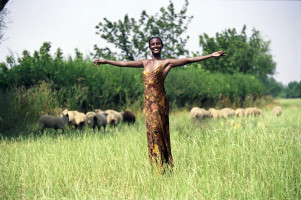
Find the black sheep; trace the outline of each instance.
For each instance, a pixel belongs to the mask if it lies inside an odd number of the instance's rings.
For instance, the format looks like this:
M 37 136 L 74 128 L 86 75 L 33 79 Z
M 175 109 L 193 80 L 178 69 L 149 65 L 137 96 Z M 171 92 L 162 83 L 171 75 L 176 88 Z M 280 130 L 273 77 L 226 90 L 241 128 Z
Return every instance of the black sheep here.
M 133 112 L 129 111 L 126 111 L 122 113 L 123 117 L 123 122 L 127 122 L 129 125 L 130 123 L 134 124 L 136 119 L 135 118 L 135 114 Z
M 105 131 L 105 130 L 107 122 L 106 115 L 104 114 L 95 114 L 93 117 L 92 126 L 94 131 L 96 126 L 98 127 L 98 131 L 100 131 L 100 129 L 103 125 L 104 129 L 104 133 Z

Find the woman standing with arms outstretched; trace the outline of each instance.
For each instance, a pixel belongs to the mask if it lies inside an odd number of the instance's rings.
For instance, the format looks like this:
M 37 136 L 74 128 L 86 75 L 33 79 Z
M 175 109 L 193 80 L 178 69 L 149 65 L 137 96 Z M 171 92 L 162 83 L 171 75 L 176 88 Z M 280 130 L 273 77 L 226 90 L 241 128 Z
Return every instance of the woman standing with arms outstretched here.
M 164 86 L 164 81 L 171 68 L 185 65 L 191 63 L 201 61 L 213 57 L 219 57 L 225 55 L 223 51 L 215 52 L 209 55 L 189 58 L 173 59 L 165 59 L 161 58 L 161 51 L 163 47 L 163 41 L 158 37 L 152 37 L 149 41 L 149 48 L 152 53 L 152 59 L 144 59 L 136 61 L 115 61 L 100 59 L 94 60 L 94 65 L 109 64 L 121 67 L 127 67 L 144 68 L 143 72 L 144 94 L 146 125 L 147 135 L 148 151 L 149 159 L 152 164 L 154 161 L 161 170 L 165 164 L 172 166 L 173 164 L 173 160 L 171 152 L 169 128 L 169 105 Z

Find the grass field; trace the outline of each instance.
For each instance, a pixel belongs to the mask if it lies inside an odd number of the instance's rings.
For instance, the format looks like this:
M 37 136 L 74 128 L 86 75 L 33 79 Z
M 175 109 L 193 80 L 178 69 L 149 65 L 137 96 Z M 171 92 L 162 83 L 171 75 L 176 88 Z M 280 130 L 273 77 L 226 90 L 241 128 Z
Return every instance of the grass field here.
M 0 143 L 0 199 L 295 199 L 301 199 L 301 99 L 280 99 L 280 104 L 283 108 L 283 114 L 279 117 L 272 116 L 270 108 L 263 109 L 263 115 L 258 117 L 247 117 L 227 119 L 210 119 L 199 122 L 192 121 L 189 117 L 189 111 L 178 111 L 170 114 L 171 144 L 175 167 L 172 172 L 162 175 L 149 165 L 147 154 L 147 148 L 144 118 L 140 117 L 134 126 L 121 125 L 116 128 L 108 128 L 107 133 L 99 132 L 94 133 L 91 129 L 87 129 L 83 132 L 73 131 L 60 132 L 50 131 L 38 136 L 33 134 L 29 136 L 10 139 L 1 138 Z

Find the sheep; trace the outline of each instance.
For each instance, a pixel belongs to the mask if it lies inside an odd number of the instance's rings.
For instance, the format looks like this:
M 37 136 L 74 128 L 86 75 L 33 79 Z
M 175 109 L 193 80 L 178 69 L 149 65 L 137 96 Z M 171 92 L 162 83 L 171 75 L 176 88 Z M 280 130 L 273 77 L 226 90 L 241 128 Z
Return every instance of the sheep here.
M 193 107 L 190 112 L 190 116 L 192 119 L 197 118 L 198 118 L 199 113 L 200 109 L 199 107 Z
M 227 118 L 235 115 L 235 111 L 233 109 L 229 108 L 225 108 L 221 110 L 222 116 L 225 118 Z
M 78 113 L 74 116 L 74 124 L 76 129 L 81 129 L 85 126 L 86 120 L 86 115 L 83 113 L 80 112 Z
M 282 113 L 282 108 L 279 106 L 277 106 L 273 108 L 272 113 L 274 116 L 280 116 Z
M 97 114 L 104 114 L 105 112 L 100 109 L 96 109 L 93 111 Z
M 67 114 L 68 114 L 69 118 L 68 124 L 71 125 L 75 125 L 76 130 L 77 129 L 79 129 L 77 128 L 82 129 L 84 125 L 85 127 L 86 118 L 85 114 L 77 111 L 70 111 L 66 109 L 62 112 L 61 116 Z
M 246 108 L 245 110 L 245 114 L 246 116 L 250 116 L 254 115 L 254 110 L 251 106 L 250 108 Z
M 94 112 L 87 112 L 86 115 L 86 124 L 90 126 L 92 125 L 93 118 L 96 113 Z
M 204 109 L 197 107 L 193 107 L 190 112 L 190 115 L 192 119 L 196 119 L 197 118 L 201 119 L 206 118 L 211 116 L 210 112 Z
M 210 114 L 214 119 L 222 117 L 222 112 L 219 110 L 213 109 L 215 108 L 210 108 L 209 111 Z
M 118 124 L 118 120 L 116 116 L 114 114 L 110 113 L 111 114 L 107 114 L 106 119 L 107 119 L 107 123 L 111 125 L 114 125 L 114 127 Z
M 251 108 L 246 108 L 245 111 L 245 115 L 248 116 L 254 115 L 254 111 L 253 108 L 249 107 Z
M 255 107 L 249 107 L 251 108 L 247 108 L 245 111 L 245 115 L 248 116 L 252 116 L 261 115 L 262 113 L 261 109 L 259 109 Z
M 241 108 L 237 108 L 235 111 L 235 116 L 241 117 L 245 115 L 245 109 Z
M 104 129 L 104 133 L 105 131 L 106 125 L 107 123 L 106 114 L 96 114 L 93 116 L 92 125 L 94 131 L 96 126 L 98 127 L 98 131 L 100 131 L 100 129 L 103 125 Z
M 44 129 L 47 128 L 54 128 L 57 132 L 57 129 L 61 129 L 63 133 L 64 131 L 64 127 L 66 123 L 67 123 L 69 118 L 68 114 L 58 117 L 50 115 L 44 115 L 40 116 L 39 120 L 38 121 L 40 127 L 43 134 Z
M 130 123 L 134 124 L 136 119 L 135 114 L 133 112 L 126 110 L 128 111 L 125 111 L 121 113 L 123 118 L 123 122 L 127 122 L 129 125 Z
M 70 111 L 67 109 L 66 109 L 64 110 L 63 111 L 60 116 L 62 117 L 64 115 L 68 114 L 69 117 L 68 124 L 71 125 L 73 124 L 75 115 L 80 112 L 76 111 Z
M 262 114 L 262 110 L 258 108 L 254 107 L 254 111 L 255 117 L 257 115 L 261 115 Z
M 115 117 L 117 121 L 115 122 L 115 126 L 116 125 L 123 120 L 123 118 L 120 112 L 113 110 L 109 110 L 111 109 L 107 110 L 106 109 L 105 114 L 113 114 Z

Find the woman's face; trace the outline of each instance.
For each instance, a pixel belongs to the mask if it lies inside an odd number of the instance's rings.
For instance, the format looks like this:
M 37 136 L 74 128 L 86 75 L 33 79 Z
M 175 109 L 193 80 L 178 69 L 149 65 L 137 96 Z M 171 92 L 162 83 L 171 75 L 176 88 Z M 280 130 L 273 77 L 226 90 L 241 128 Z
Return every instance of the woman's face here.
M 150 42 L 149 47 L 153 54 L 160 54 L 163 47 L 163 46 L 159 38 L 153 38 Z

